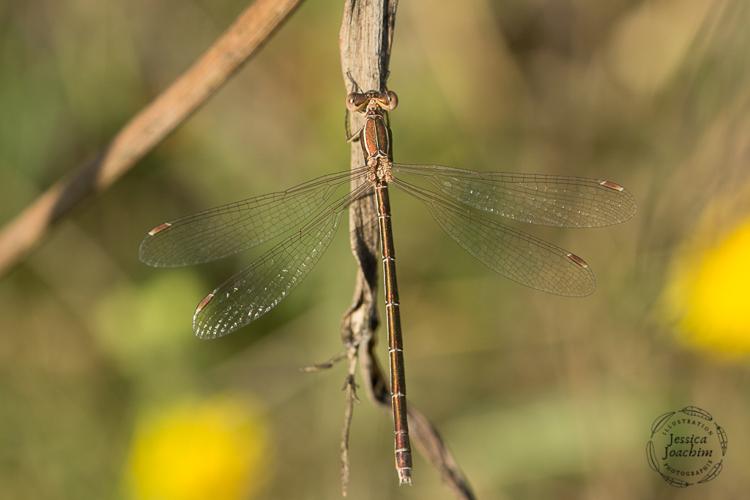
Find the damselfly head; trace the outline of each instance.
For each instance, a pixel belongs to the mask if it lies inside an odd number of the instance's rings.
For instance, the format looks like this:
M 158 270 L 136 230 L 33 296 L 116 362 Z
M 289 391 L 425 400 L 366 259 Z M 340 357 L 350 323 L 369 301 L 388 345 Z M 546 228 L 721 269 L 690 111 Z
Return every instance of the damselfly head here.
M 346 106 L 349 111 L 363 111 L 370 99 L 366 93 L 350 93 L 347 97 L 346 102 Z
M 363 93 L 351 93 L 347 95 L 346 106 L 349 111 L 363 112 L 369 109 L 376 109 L 378 108 L 390 111 L 396 108 L 398 104 L 398 99 L 395 92 L 389 90 L 384 92 L 374 91 L 370 91 Z
M 386 110 L 391 111 L 397 107 L 398 103 L 398 98 L 395 92 L 389 90 L 384 94 L 386 98 L 385 100 L 380 100 L 381 104 Z

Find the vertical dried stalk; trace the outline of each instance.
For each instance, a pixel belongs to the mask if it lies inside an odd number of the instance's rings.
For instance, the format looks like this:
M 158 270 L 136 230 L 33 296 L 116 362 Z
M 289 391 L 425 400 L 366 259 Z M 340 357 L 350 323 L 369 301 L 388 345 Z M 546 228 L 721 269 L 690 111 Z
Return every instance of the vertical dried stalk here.
M 388 385 L 375 353 L 376 341 L 375 331 L 378 325 L 377 302 L 378 231 L 375 204 L 371 197 L 352 204 L 350 211 L 350 240 L 352 251 L 359 265 L 352 304 L 342 319 L 342 338 L 352 367 L 358 358 L 366 390 L 371 400 L 390 411 L 391 401 Z M 394 29 L 397 0 L 346 0 L 340 38 L 342 69 L 348 92 L 359 90 L 382 90 L 386 88 Z M 440 472 L 444 480 L 459 499 L 473 499 L 474 495 L 467 481 L 436 429 L 425 416 L 409 405 L 409 426 L 419 450 Z M 346 495 L 349 468 L 348 461 L 348 441 L 353 399 L 353 377 L 348 377 L 351 388 L 346 414 L 342 446 L 342 493 Z M 354 142 L 351 153 L 351 169 L 362 166 L 362 154 L 360 146 Z M 348 125 L 350 130 L 358 130 L 362 123 L 360 116 L 350 115 Z

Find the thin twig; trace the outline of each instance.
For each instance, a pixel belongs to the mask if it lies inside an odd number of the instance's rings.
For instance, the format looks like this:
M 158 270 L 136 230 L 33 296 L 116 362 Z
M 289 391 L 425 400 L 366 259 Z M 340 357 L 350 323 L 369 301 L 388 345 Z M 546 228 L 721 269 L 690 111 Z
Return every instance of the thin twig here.
M 344 424 L 342 428 L 342 435 L 340 447 L 341 459 L 341 486 L 342 496 L 347 496 L 350 473 L 349 456 L 349 447 L 352 419 L 353 418 L 354 404 L 359 401 L 356 392 L 357 386 L 355 380 L 355 375 L 357 364 L 357 359 L 356 354 L 357 346 L 352 346 L 351 349 L 356 352 L 349 356 L 348 372 L 345 383 L 346 399 L 346 403 L 344 419 Z
M 356 366 L 362 351 L 375 346 L 375 331 L 378 325 L 378 319 L 376 306 L 378 234 L 376 212 L 373 197 L 368 197 L 351 204 L 349 216 L 351 249 L 359 265 L 352 304 L 342 319 L 342 341 L 346 347 L 351 366 Z M 384 88 L 386 81 L 388 57 L 392 36 L 384 35 L 393 31 L 392 18 L 383 17 L 388 0 L 346 0 L 340 35 L 340 47 L 343 76 L 348 92 Z M 345 413 L 345 438 L 341 444 L 342 474 L 341 479 L 342 493 L 347 491 L 349 479 L 348 438 L 353 412 L 351 401 L 347 401 Z M 366 390 L 371 400 L 376 400 L 373 390 L 379 382 L 386 383 L 381 371 L 364 368 L 372 362 L 378 362 L 365 353 L 361 358 L 361 369 Z M 346 134 L 359 129 L 363 123 L 359 114 L 346 114 Z M 360 144 L 352 143 L 351 154 L 351 168 L 357 168 L 363 163 Z M 391 8 L 395 14 L 396 0 L 391 0 Z M 352 180 L 352 190 L 362 182 Z M 382 40 L 389 40 L 385 47 Z
M 301 0 L 258 0 L 247 8 L 216 42 L 176 81 L 123 127 L 99 156 L 68 177 L 58 181 L 0 231 L 0 276 L 6 272 L 26 255 L 46 234 L 51 226 L 70 212 L 77 203 L 87 196 L 103 191 L 138 162 L 215 93 L 268 39 L 301 2 Z
M 436 427 L 431 423 L 427 417 L 412 405 L 408 409 L 410 431 L 421 454 L 428 459 L 439 472 L 443 480 L 454 492 L 457 498 L 469 500 L 476 498 L 469 483 L 452 454 L 447 447 Z
M 342 340 L 349 354 L 350 365 L 359 361 L 365 388 L 371 400 L 389 411 L 391 402 L 387 381 L 375 354 L 378 321 L 376 305 L 378 254 L 378 240 L 377 220 L 373 197 L 368 197 L 350 205 L 350 240 L 352 251 L 359 266 L 352 305 L 345 314 L 342 323 Z M 355 91 L 355 86 L 363 90 L 384 90 L 387 83 L 397 4 L 397 0 L 346 0 L 340 38 L 342 71 L 348 91 Z M 409 404 L 409 427 L 421 452 L 438 470 L 446 483 L 454 492 L 457 498 L 466 500 L 475 498 L 467 480 L 436 429 L 422 413 Z M 349 474 L 348 453 L 348 434 L 352 416 L 353 405 L 348 401 L 346 409 L 345 438 L 342 442 L 342 488 L 345 492 Z M 362 166 L 361 145 L 353 143 L 351 153 L 351 169 Z M 348 117 L 347 130 L 356 131 L 361 127 L 361 117 L 355 113 Z

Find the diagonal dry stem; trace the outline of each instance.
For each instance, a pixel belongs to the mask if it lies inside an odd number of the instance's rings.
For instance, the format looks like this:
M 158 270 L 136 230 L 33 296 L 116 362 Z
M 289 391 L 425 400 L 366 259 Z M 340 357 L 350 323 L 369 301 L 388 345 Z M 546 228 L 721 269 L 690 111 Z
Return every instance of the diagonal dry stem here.
M 168 88 L 128 122 L 114 137 L 99 156 L 67 177 L 59 181 L 42 194 L 0 231 L 0 275 L 5 273 L 39 243 L 54 223 L 66 216 L 75 205 L 83 199 L 106 189 L 148 153 L 223 86 L 235 72 L 261 47 L 300 4 L 302 0 L 258 0 L 240 14 L 236 20 L 196 62 Z

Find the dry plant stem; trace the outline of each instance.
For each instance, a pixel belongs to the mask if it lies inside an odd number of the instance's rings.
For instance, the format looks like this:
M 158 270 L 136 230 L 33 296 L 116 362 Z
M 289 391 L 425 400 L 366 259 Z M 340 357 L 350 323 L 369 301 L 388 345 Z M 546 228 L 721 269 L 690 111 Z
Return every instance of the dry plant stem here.
M 247 8 L 216 42 L 181 76 L 165 91 L 126 124 L 98 157 L 68 177 L 57 182 L 0 231 L 0 274 L 5 273 L 38 243 L 52 225 L 67 214 L 82 199 L 107 188 L 156 146 L 210 97 L 254 54 L 301 2 L 301 0 L 258 0 Z
M 341 478 L 342 496 L 347 496 L 350 473 L 349 458 L 349 446 L 351 426 L 355 402 L 358 402 L 356 391 L 355 375 L 357 363 L 357 358 L 356 353 L 352 353 L 348 358 L 348 371 L 344 388 L 346 392 L 346 403 L 344 423 L 342 430 L 342 436 L 340 445 L 341 461 Z M 350 349 L 356 351 L 357 346 L 350 346 Z
M 387 381 L 376 356 L 376 340 L 375 331 L 378 325 L 376 303 L 379 257 L 379 241 L 376 210 L 373 197 L 369 197 L 352 205 L 350 209 L 350 240 L 352 251 L 359 266 L 352 305 L 342 319 L 342 338 L 351 362 L 359 361 L 365 388 L 370 399 L 390 411 L 391 400 Z M 340 38 L 342 71 L 348 92 L 385 89 L 389 72 L 388 68 L 393 37 L 397 0 L 346 0 Z M 408 410 L 410 430 L 420 451 L 438 470 L 458 499 L 475 499 L 467 481 L 436 429 L 425 416 L 411 405 Z M 352 404 L 349 398 L 345 419 L 344 440 L 342 444 L 342 460 L 346 461 Z M 353 142 L 351 153 L 351 168 L 362 166 L 361 146 Z M 352 113 L 348 129 L 358 131 L 362 124 L 360 116 Z M 342 491 L 346 491 L 349 466 L 346 462 L 342 466 Z

